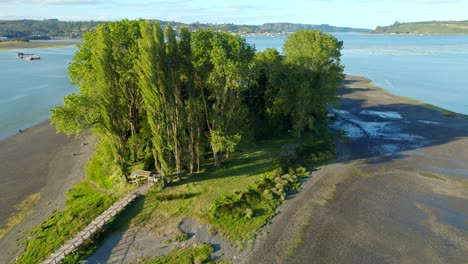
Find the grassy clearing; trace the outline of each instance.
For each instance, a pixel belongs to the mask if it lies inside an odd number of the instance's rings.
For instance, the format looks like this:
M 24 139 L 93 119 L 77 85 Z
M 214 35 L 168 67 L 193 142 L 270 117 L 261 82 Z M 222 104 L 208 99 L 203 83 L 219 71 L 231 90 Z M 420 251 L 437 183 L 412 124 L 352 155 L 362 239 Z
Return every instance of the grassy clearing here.
M 212 226 L 214 232 L 219 231 L 231 240 L 247 240 L 253 238 L 256 231 L 269 219 L 274 215 L 276 206 L 280 204 L 287 192 L 296 189 L 299 185 L 300 171 L 290 171 L 279 169 L 281 164 L 289 163 L 293 160 L 300 160 L 309 164 L 319 164 L 334 157 L 334 147 L 330 139 L 308 138 L 302 138 L 301 140 L 287 139 L 263 142 L 242 152 L 234 153 L 221 169 L 216 169 L 208 167 L 207 171 L 191 178 L 184 179 L 182 183 L 162 190 L 154 190 L 148 193 L 143 209 L 131 222 L 131 226 L 143 225 L 161 236 L 173 240 L 177 234 L 179 221 L 185 217 L 193 217 Z M 232 214 L 223 214 L 225 208 L 232 208 Z
M 76 45 L 79 43 L 69 42 L 32 42 L 10 41 L 6 41 L 4 42 L 0 42 L 0 50 L 10 50 L 23 49 L 44 48 L 49 48 L 56 47 L 54 48 L 69 46 Z
M 419 175 L 427 178 L 437 179 L 438 180 L 445 181 L 447 180 L 439 176 L 429 172 L 420 172 Z
M 33 229 L 29 235 L 32 238 L 24 242 L 26 248 L 24 254 L 18 258 L 17 263 L 37 263 L 45 258 L 88 224 L 103 211 L 108 208 L 111 204 L 117 200 L 118 196 L 114 195 L 109 195 L 97 190 L 87 182 L 80 182 L 72 189 L 67 194 L 66 208 L 62 211 L 58 211 L 41 224 Z
M 19 204 L 20 205 L 14 206 L 17 211 L 17 212 L 13 214 L 8 218 L 6 223 L 0 230 L 0 239 L 9 231 L 18 224 L 22 222 L 26 216 L 30 214 L 32 211 L 32 209 L 37 203 L 40 199 L 40 193 L 36 193 L 31 195 Z
M 209 263 L 210 258 L 212 253 L 214 252 L 214 248 L 210 245 L 206 244 L 200 245 L 193 245 L 180 249 L 176 249 L 172 251 L 168 255 L 150 260 L 143 259 L 139 263 L 150 264 L 163 264 L 194 263 Z

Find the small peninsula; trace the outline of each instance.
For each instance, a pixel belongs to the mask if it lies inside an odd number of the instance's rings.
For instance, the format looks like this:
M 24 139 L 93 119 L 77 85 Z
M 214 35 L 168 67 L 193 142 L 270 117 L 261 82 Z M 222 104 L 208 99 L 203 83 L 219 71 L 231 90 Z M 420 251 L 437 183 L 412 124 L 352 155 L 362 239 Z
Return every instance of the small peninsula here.
M 401 23 L 397 21 L 393 25 L 385 26 L 379 26 L 371 33 L 384 34 L 418 34 L 441 35 L 448 35 L 457 34 L 459 35 L 468 34 L 468 21 L 431 21 L 421 22 Z

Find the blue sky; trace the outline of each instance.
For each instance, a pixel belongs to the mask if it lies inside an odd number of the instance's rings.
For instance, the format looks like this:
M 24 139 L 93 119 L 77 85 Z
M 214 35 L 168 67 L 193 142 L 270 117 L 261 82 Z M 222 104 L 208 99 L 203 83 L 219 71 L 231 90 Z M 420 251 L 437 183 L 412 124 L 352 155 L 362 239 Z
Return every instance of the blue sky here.
M 266 1 L 258 0 L 239 0 L 235 1 L 207 0 L 119 0 L 112 1 L 99 0 L 0 0 L 0 19 L 33 19 L 56 18 L 63 20 L 116 20 L 125 18 L 132 19 L 142 18 L 184 22 L 252 24 L 261 24 L 267 22 L 288 22 L 314 24 L 328 24 L 338 26 L 344 26 L 374 28 L 379 25 L 387 25 L 392 24 L 396 21 L 405 22 L 434 20 L 468 20 L 468 0 L 344 0 L 270 0 Z

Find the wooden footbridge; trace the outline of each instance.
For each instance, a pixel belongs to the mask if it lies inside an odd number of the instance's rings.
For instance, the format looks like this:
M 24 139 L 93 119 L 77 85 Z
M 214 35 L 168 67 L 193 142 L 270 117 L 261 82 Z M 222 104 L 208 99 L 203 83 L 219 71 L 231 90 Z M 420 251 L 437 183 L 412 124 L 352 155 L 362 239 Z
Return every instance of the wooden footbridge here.
M 138 196 L 143 195 L 149 190 L 151 183 L 145 183 L 139 187 L 131 193 L 126 195 L 114 204 L 95 219 L 83 230 L 77 234 L 56 251 L 52 254 L 45 261 L 41 262 L 45 264 L 54 263 L 59 263 L 69 254 L 73 252 L 79 248 L 83 243 L 92 237 L 95 233 L 103 228 L 107 222 L 126 208 L 131 202 L 135 200 Z

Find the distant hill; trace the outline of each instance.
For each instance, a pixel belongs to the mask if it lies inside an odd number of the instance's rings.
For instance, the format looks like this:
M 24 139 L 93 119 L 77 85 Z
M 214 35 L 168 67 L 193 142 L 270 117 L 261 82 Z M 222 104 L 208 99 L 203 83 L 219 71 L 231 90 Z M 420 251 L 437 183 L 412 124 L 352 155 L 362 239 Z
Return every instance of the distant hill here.
M 48 19 L 44 20 L 16 20 L 12 21 L 4 20 L 0 20 L 0 37 L 16 38 L 39 39 L 62 38 L 81 38 L 84 32 L 94 29 L 99 24 L 104 22 L 86 21 L 88 22 L 65 22 L 54 19 Z
M 45 20 L 13 20 L 15 21 L 0 20 L 0 37 L 35 39 L 66 38 L 81 38 L 85 32 L 92 30 L 99 24 L 107 22 L 103 21 L 60 21 L 56 19 L 47 19 Z M 328 25 L 315 25 L 305 24 L 283 23 L 268 23 L 261 25 L 246 25 L 197 23 L 199 22 L 186 25 L 192 30 L 208 28 L 242 34 L 282 33 L 295 32 L 302 29 L 314 29 L 329 32 L 369 32 L 369 29 L 364 29 L 344 27 L 336 27 Z M 173 27 L 177 29 L 184 24 L 179 22 L 170 22 Z M 159 21 L 163 26 L 169 22 L 165 21 Z
M 326 32 L 369 32 L 372 30 L 360 28 L 343 27 L 339 27 L 331 26 L 327 24 L 316 25 L 308 24 L 281 23 L 266 23 L 258 27 L 260 31 L 273 32 L 294 32 L 305 29 L 306 30 L 320 30 Z
M 371 33 L 377 33 L 392 34 L 390 33 L 399 34 L 468 34 L 468 21 L 429 21 L 425 22 L 421 22 L 403 23 L 396 22 L 392 25 L 388 26 L 378 27 Z

